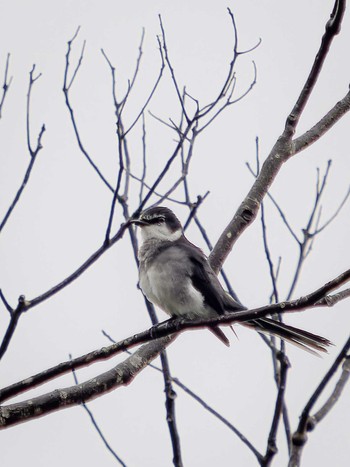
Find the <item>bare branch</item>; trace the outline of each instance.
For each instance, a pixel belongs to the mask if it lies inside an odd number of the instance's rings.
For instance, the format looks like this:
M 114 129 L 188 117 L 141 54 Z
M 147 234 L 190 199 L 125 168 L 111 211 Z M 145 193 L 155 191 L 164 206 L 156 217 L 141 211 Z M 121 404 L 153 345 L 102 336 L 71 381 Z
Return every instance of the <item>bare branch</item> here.
M 278 393 L 275 408 L 274 414 L 269 434 L 266 452 L 263 461 L 259 464 L 263 467 L 266 467 L 270 465 L 274 456 L 277 452 L 277 447 L 276 440 L 279 421 L 283 413 L 284 400 L 284 396 L 286 387 L 287 377 L 287 372 L 290 367 L 290 364 L 287 357 L 283 353 L 279 353 L 278 357 L 280 362 L 281 368 L 280 373 L 279 371 L 280 379 L 278 382 Z
M 158 15 L 159 19 L 160 26 L 162 34 L 163 47 L 165 56 L 165 60 L 170 71 L 172 79 L 178 98 L 180 102 L 183 114 L 186 119 L 187 123 L 189 124 L 191 120 L 190 119 L 187 114 L 183 98 L 180 92 L 178 84 L 176 79 L 174 70 L 172 66 L 171 62 L 169 58 L 166 40 L 165 32 L 162 21 L 161 15 Z
M 297 236 L 288 221 L 284 212 L 270 192 L 266 192 L 268 197 L 276 208 L 281 217 L 283 222 L 292 236 L 300 246 L 300 242 Z M 256 178 L 259 172 L 255 173 L 254 171 L 251 167 L 249 163 L 250 162 L 246 162 L 246 165 L 251 174 Z
M 161 65 L 159 73 L 157 78 L 146 100 L 138 114 L 127 130 L 125 130 L 124 135 L 125 136 L 131 131 L 138 121 L 143 114 L 151 100 L 161 80 L 165 66 L 164 59 L 160 42 L 158 37 L 157 37 L 159 48 L 161 59 Z
M 299 256 L 298 260 L 297 265 L 289 292 L 287 296 L 287 300 L 291 299 L 297 284 L 301 271 L 304 261 L 308 255 L 310 253 L 315 236 L 312 232 L 312 229 L 315 222 L 315 216 L 318 211 L 320 204 L 326 185 L 328 178 L 331 165 L 331 160 L 328 160 L 327 166 L 321 185 L 319 177 L 319 169 L 317 169 L 317 173 L 316 192 L 314 204 L 311 211 L 306 227 L 302 230 L 304 238 L 302 242 L 299 242 Z M 320 217 L 318 215 L 314 232 L 318 230 L 317 228 Z
M 89 353 L 70 361 L 64 362 L 27 379 L 0 390 L 0 402 L 12 397 L 68 372 L 73 368 L 78 369 L 89 365 L 95 362 L 108 359 L 127 349 L 151 340 L 169 336 L 169 335 L 192 329 L 199 329 L 214 325 L 229 325 L 233 323 L 242 323 L 277 313 L 290 313 L 315 308 L 322 306 L 333 306 L 328 304 L 327 300 L 323 300 L 329 293 L 338 288 L 350 280 L 350 270 L 347 270 L 323 286 L 311 293 L 296 300 L 274 304 L 246 311 L 230 313 L 214 319 L 198 321 L 194 320 L 176 319 L 172 319 L 161 323 L 153 327 L 149 330 L 138 333 L 115 344 Z M 347 298 L 347 294 L 342 298 Z M 324 342 L 329 342 L 326 338 Z
M 118 463 L 124 467 L 128 467 L 126 465 L 114 450 L 108 442 L 102 431 L 99 426 L 92 412 L 89 408 L 85 403 L 85 401 L 83 401 L 81 405 L 84 409 L 88 415 L 90 419 L 93 426 L 99 435 L 100 437 L 107 449 L 117 461 Z M 77 376 L 75 371 L 73 368 L 72 372 L 75 383 L 77 385 L 79 384 Z M 71 354 L 70 356 L 69 355 L 70 359 L 72 358 Z
M 76 121 L 73 108 L 70 102 L 69 92 L 72 85 L 77 75 L 77 73 L 81 65 L 83 59 L 85 47 L 85 41 L 78 62 L 71 79 L 68 83 L 68 76 L 70 65 L 70 56 L 73 43 L 77 36 L 79 32 L 80 26 L 75 33 L 72 39 L 67 42 L 68 46 L 66 56 L 65 55 L 66 61 L 64 75 L 63 91 L 65 98 L 65 102 L 69 112 L 73 128 L 78 146 L 80 150 L 99 177 L 107 187 L 110 191 L 114 191 L 112 186 L 109 183 L 91 157 L 85 148 L 81 139 L 80 135 Z
M 298 122 L 312 92 L 319 76 L 324 63 L 329 51 L 332 42 L 335 37 L 340 31 L 342 21 L 345 10 L 346 2 L 345 0 L 336 0 L 329 20 L 326 25 L 324 34 L 322 38 L 320 47 L 314 61 L 312 68 L 299 97 L 295 105 L 287 119 L 284 132 L 285 137 L 290 138 L 294 135 Z
M 2 89 L 4 90 L 0 99 L 0 120 L 2 117 L 2 112 L 4 104 L 5 99 L 9 88 L 12 82 L 13 77 L 11 76 L 9 80 L 8 79 L 9 62 L 10 58 L 10 53 L 8 53 L 7 56 L 5 68 L 4 79 Z
M 0 298 L 8 312 L 10 313 L 10 315 L 12 314 L 14 310 L 12 308 L 9 304 L 1 289 L 0 290 Z
M 340 396 L 341 391 L 348 379 L 349 365 L 349 357 L 348 353 L 350 348 L 350 336 L 331 367 L 324 377 L 321 382 L 312 395 L 305 407 L 302 413 L 297 430 L 294 434 L 292 440 L 292 450 L 289 462 L 288 467 L 300 467 L 302 451 L 307 441 L 307 431 L 313 430 L 317 422 L 316 418 L 310 418 L 310 413 L 313 407 L 318 400 L 323 391 L 340 366 L 345 361 L 345 371 L 346 373 L 341 376 L 341 381 L 336 391 L 336 395 Z M 325 416 L 337 400 L 336 398 L 331 403 L 329 398 L 326 406 L 322 406 L 325 411 L 318 412 L 319 420 L 322 420 L 323 416 Z
M 350 194 L 350 186 L 344 198 L 332 216 L 320 227 L 316 229 L 315 230 L 312 234 L 313 236 L 318 234 L 322 232 L 325 228 L 329 226 L 338 215 L 346 203 L 349 198 Z
M 108 244 L 104 244 L 97 250 L 75 271 L 61 282 L 39 296 L 31 300 L 26 301 L 23 311 L 27 311 L 41 303 L 51 297 L 70 284 L 75 280 L 82 274 L 96 261 L 111 247 L 117 242 L 121 239 L 126 229 L 127 229 L 131 223 L 127 222 L 122 224 L 117 232 L 110 240 Z
M 219 420 L 239 437 L 239 438 L 254 454 L 257 458 L 259 462 L 263 459 L 263 457 L 246 437 L 230 422 L 222 415 L 205 402 L 202 398 L 176 377 L 171 377 L 171 381 L 180 388 L 202 406 L 206 410 Z M 150 363 L 148 366 L 153 369 L 163 374 L 163 370 L 154 364 Z M 102 331 L 103 335 L 107 337 L 112 343 L 116 343 L 114 339 L 110 338 L 112 337 L 104 331 Z M 126 350 L 127 355 L 132 353 L 130 351 Z
M 22 182 L 16 194 L 3 219 L 0 224 L 0 233 L 4 227 L 9 219 L 14 209 L 19 201 L 22 194 L 30 177 L 33 168 L 38 154 L 42 148 L 42 138 L 45 131 L 45 125 L 43 124 L 39 132 L 34 150 L 31 145 L 30 130 L 30 101 L 32 88 L 34 84 L 40 77 L 41 73 L 34 77 L 35 66 L 34 64 L 29 74 L 29 85 L 27 95 L 26 117 L 27 139 L 27 145 L 30 156 L 30 160 L 25 174 Z
M 78 385 L 58 390 L 15 404 L 0 407 L 0 429 L 4 428 L 48 414 L 58 410 L 86 403 L 106 393 L 131 383 L 136 376 L 146 367 L 148 363 L 158 356 L 161 351 L 174 339 L 166 337 L 160 340 L 156 340 L 142 347 L 124 361 L 112 369 L 100 375 Z
M 325 59 L 331 42 L 334 37 L 339 31 L 341 21 L 343 16 L 345 1 L 337 0 L 331 16 L 331 20 L 327 23 L 326 32 L 323 38 L 320 50 L 315 60 L 314 66 L 308 78 L 293 110 L 289 116 L 283 133 L 278 139 L 261 169 L 260 173 L 255 182 L 228 225 L 224 230 L 210 256 L 211 265 L 215 273 L 219 271 L 228 255 L 231 251 L 236 241 L 246 228 L 255 220 L 262 200 L 267 193 L 274 180 L 282 166 L 289 158 L 296 154 L 296 144 L 291 139 L 294 134 L 302 112 L 319 75 L 320 70 Z M 342 111 L 332 112 L 328 117 L 332 116 L 324 122 L 323 134 L 350 109 L 350 94 L 345 104 L 340 105 Z
M 328 131 L 349 111 L 350 107 L 350 92 L 348 92 L 343 99 L 336 103 L 336 104 L 323 118 L 310 129 L 300 136 L 294 140 L 293 144 L 293 148 L 294 154 L 297 154 L 317 141 Z
M 334 388 L 333 392 L 324 404 L 317 412 L 317 413 L 313 415 L 309 421 L 314 426 L 325 418 L 332 409 L 339 399 L 345 386 L 349 379 L 350 375 L 350 355 L 348 354 L 345 358 L 343 365 L 342 372 L 340 377 Z
M 23 295 L 19 297 L 18 304 L 15 310 L 10 313 L 10 321 L 0 346 L 0 361 L 7 350 L 16 329 L 20 317 L 25 310 L 26 303 L 25 298 Z

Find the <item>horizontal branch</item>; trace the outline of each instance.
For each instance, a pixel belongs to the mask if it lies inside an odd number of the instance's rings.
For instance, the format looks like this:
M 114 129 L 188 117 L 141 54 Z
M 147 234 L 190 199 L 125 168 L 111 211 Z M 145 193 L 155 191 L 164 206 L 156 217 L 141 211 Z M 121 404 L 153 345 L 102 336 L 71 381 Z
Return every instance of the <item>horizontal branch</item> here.
M 309 308 L 313 308 L 321 306 L 331 306 L 332 303 L 323 299 L 329 293 L 339 287 L 346 282 L 350 280 L 350 270 L 348 270 L 312 293 L 293 301 L 283 302 L 246 311 L 232 313 L 224 315 L 215 319 L 199 321 L 180 319 L 172 319 L 161 323 L 147 330 L 134 335 L 107 347 L 93 351 L 77 358 L 63 362 L 56 366 L 0 390 L 0 402 L 4 401 L 66 373 L 73 369 L 77 369 L 88 366 L 98 361 L 109 359 L 125 350 L 156 339 L 180 333 L 186 330 L 202 328 L 215 325 L 230 325 L 234 323 L 241 323 L 263 317 L 271 314 L 278 313 L 298 312 Z
M 55 390 L 46 394 L 18 403 L 6 406 L 0 407 L 0 429 L 9 427 L 19 423 L 34 419 L 61 409 L 82 404 L 92 400 L 119 387 L 130 384 L 133 380 L 148 364 L 151 361 L 159 355 L 173 339 L 170 336 L 165 338 L 151 342 L 139 349 L 124 361 L 108 371 L 87 381 L 71 387 Z

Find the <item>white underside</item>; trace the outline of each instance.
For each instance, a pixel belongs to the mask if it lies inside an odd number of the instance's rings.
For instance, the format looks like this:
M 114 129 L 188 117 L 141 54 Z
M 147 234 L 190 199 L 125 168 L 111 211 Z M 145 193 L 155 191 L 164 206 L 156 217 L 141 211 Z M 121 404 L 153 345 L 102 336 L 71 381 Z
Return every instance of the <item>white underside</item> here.
M 156 305 L 164 311 L 170 316 L 175 317 L 186 317 L 190 319 L 201 318 L 208 318 L 216 316 L 215 312 L 209 308 L 204 306 L 204 299 L 202 294 L 196 289 L 192 285 L 190 278 L 183 277 L 180 284 L 176 277 L 172 276 L 169 264 L 158 268 L 151 266 L 146 274 L 143 274 L 140 280 L 140 286 L 147 299 Z

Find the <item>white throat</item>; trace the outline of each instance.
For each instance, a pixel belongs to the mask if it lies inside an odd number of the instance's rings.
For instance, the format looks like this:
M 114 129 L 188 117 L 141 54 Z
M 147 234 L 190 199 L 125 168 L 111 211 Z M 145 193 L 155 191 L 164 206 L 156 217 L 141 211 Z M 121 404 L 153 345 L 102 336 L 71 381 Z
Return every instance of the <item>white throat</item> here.
M 176 241 L 181 237 L 182 233 L 181 229 L 171 232 L 164 223 L 161 224 L 153 224 L 141 227 L 141 235 L 144 242 L 151 239 L 163 241 Z

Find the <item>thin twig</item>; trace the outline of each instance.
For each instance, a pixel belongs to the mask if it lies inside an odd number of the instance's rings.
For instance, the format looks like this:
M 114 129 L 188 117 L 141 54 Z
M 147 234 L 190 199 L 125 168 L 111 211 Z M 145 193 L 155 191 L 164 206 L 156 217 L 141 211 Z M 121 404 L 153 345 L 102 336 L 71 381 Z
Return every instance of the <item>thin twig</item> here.
M 345 10 L 346 4 L 346 0 L 336 0 L 329 20 L 326 25 L 325 32 L 322 38 L 321 44 L 308 77 L 298 98 L 296 103 L 286 121 L 284 134 L 287 138 L 291 138 L 294 134 L 302 113 L 307 103 L 319 76 L 333 40 L 340 31 L 341 25 Z
M 139 120 L 140 118 L 144 113 L 156 91 L 160 82 L 162 78 L 165 65 L 164 59 L 160 42 L 159 38 L 157 36 L 159 50 L 161 58 L 161 64 L 159 73 L 157 78 L 145 102 L 142 106 L 141 109 L 138 114 L 128 128 L 125 130 L 124 135 L 126 136 L 133 128 Z
M 35 66 L 34 64 L 29 74 L 29 83 L 27 95 L 26 115 L 27 145 L 30 157 L 29 163 L 25 174 L 22 182 L 16 194 L 3 219 L 0 224 L 0 233 L 10 217 L 20 198 L 24 190 L 32 172 L 36 159 L 38 154 L 42 148 L 42 138 L 45 131 L 45 125 L 43 124 L 39 132 L 35 148 L 32 148 L 31 142 L 30 129 L 30 101 L 32 89 L 34 84 L 40 77 L 41 73 L 34 77 Z
M 267 446 L 265 455 L 263 461 L 260 465 L 263 467 L 268 467 L 271 463 L 273 458 L 277 452 L 277 446 L 276 442 L 278 427 L 280 419 L 283 414 L 283 409 L 285 402 L 284 396 L 285 394 L 287 378 L 287 372 L 290 365 L 288 359 L 284 353 L 280 352 L 279 355 L 279 359 L 281 367 L 279 373 L 278 390 L 273 419 L 272 422 L 268 438 Z
M 259 461 L 263 459 L 263 457 L 246 437 L 230 422 L 222 415 L 205 402 L 198 394 L 193 391 L 186 385 L 176 377 L 171 377 L 171 380 L 175 385 L 179 387 L 194 400 L 199 403 L 202 407 L 219 420 L 232 431 L 236 434 L 241 441 L 252 451 Z M 154 364 L 149 363 L 149 367 L 163 374 L 163 370 Z M 109 334 L 102 330 L 102 334 L 113 343 L 117 343 Z M 125 352 L 130 355 L 132 353 L 127 350 Z
M 350 375 L 350 355 L 348 354 L 345 358 L 343 365 L 342 372 L 340 377 L 336 384 L 334 389 L 332 393 L 327 400 L 323 405 L 312 417 L 310 421 L 314 428 L 316 423 L 318 423 L 323 420 L 323 419 L 332 409 L 336 403 L 339 399 L 345 386 L 349 379 Z
M 3 92 L 0 101 L 0 120 L 2 117 L 2 112 L 4 104 L 5 99 L 8 91 L 13 79 L 12 75 L 8 81 L 8 74 L 10 57 L 10 53 L 8 53 L 7 56 L 5 68 L 3 86 L 2 85 Z
M 63 91 L 65 98 L 65 102 L 68 109 L 72 124 L 78 146 L 80 150 L 99 177 L 107 187 L 111 191 L 113 192 L 113 188 L 104 176 L 85 148 L 81 139 L 77 124 L 75 117 L 73 108 L 70 102 L 69 92 L 72 85 L 76 78 L 77 74 L 82 62 L 84 56 L 85 46 L 85 42 L 84 42 L 77 65 L 73 73 L 72 77 L 68 82 L 68 76 L 70 65 L 70 56 L 73 43 L 79 33 L 80 27 L 78 27 L 72 39 L 68 41 L 67 46 L 68 44 L 67 52 L 65 58 L 65 66 L 63 87 Z
M 25 310 L 26 303 L 24 295 L 19 297 L 18 304 L 15 310 L 10 313 L 10 320 L 2 341 L 0 347 L 0 360 L 1 360 L 8 348 L 18 324 L 19 319 Z
M 0 290 L 0 298 L 8 312 L 10 313 L 10 315 L 12 314 L 14 310 L 13 309 L 8 302 L 6 298 L 1 289 Z
M 270 192 L 267 192 L 267 195 L 277 210 L 283 222 L 290 233 L 291 235 L 297 243 L 299 245 L 301 243 L 290 224 L 287 219 L 285 214 L 280 206 L 276 200 L 271 194 Z M 250 162 L 246 162 L 246 165 L 251 174 L 253 175 L 255 179 L 257 178 L 257 174 L 251 167 L 249 163 Z
M 92 412 L 89 408 L 85 403 L 86 402 L 82 402 L 82 406 L 87 413 L 90 418 L 92 424 L 95 429 L 99 435 L 104 444 L 107 449 L 112 455 L 116 460 L 118 463 L 124 467 L 128 467 L 126 465 L 118 455 L 113 449 L 107 440 L 101 429 L 98 424 Z M 75 371 L 73 367 L 72 372 L 75 384 L 79 385 L 78 379 Z M 72 359 L 72 355 L 69 355 L 69 358 Z
M 293 435 L 292 442 L 292 450 L 289 462 L 288 467 L 299 467 L 300 465 L 302 452 L 307 440 L 307 431 L 314 429 L 317 422 L 316 418 L 310 417 L 310 412 L 329 382 L 345 359 L 349 360 L 348 354 L 350 347 L 350 336 L 332 365 L 310 398 L 301 415 L 297 430 Z M 346 380 L 341 383 L 341 389 L 348 379 L 348 375 L 342 377 Z M 346 371 L 349 371 L 349 364 L 347 361 Z M 330 404 L 329 411 L 333 403 L 327 402 Z M 328 413 L 328 409 L 324 414 Z M 321 415 L 320 421 L 323 417 Z
M 161 15 L 158 15 L 162 36 L 162 42 L 165 58 L 165 60 L 169 69 L 176 92 L 182 109 L 183 114 L 186 119 L 186 120 L 189 125 L 191 121 L 187 113 L 182 95 L 181 95 L 178 84 L 176 79 L 174 70 L 170 61 L 168 51 L 166 39 L 165 32 L 162 21 Z
M 330 159 L 327 164 L 327 166 L 321 185 L 319 179 L 319 170 L 317 170 L 317 174 L 316 191 L 314 204 L 311 211 L 306 227 L 302 230 L 304 235 L 303 241 L 299 243 L 299 255 L 296 268 L 290 289 L 287 296 L 287 300 L 290 300 L 293 295 L 295 289 L 300 276 L 301 270 L 304 262 L 311 250 L 310 249 L 315 238 L 315 236 L 312 232 L 313 226 L 327 182 L 331 165 Z M 319 216 L 316 222 L 315 233 L 317 230 L 317 224 L 319 221 Z

